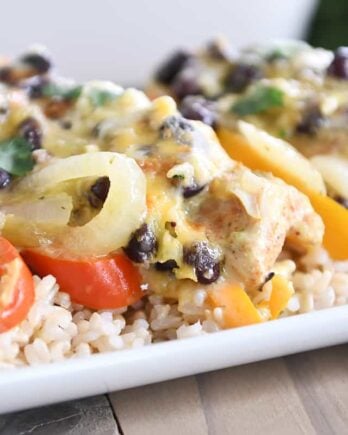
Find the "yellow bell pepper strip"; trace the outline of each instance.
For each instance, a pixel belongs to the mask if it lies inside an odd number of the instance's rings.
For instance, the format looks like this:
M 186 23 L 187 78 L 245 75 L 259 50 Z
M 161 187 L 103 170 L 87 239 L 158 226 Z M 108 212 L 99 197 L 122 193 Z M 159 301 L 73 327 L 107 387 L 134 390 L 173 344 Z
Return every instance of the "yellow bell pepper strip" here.
M 240 121 L 238 125 L 240 133 L 221 127 L 218 131 L 218 136 L 223 146 L 227 152 L 233 159 L 241 162 L 251 169 L 269 172 L 294 186 L 307 195 L 314 191 L 322 194 L 326 194 L 325 184 L 320 174 L 311 164 L 308 160 L 289 144 L 282 140 L 274 137 L 250 124 Z
M 325 231 L 323 244 L 330 254 L 333 259 L 338 260 L 348 259 L 348 210 L 321 192 L 319 183 L 313 189 L 309 184 L 306 172 L 301 178 L 298 172 L 294 174 L 289 168 L 287 160 L 285 155 L 283 164 L 279 164 L 279 159 L 273 159 L 271 149 L 268 155 L 265 151 L 265 145 L 261 146 L 262 150 L 259 150 L 256 144 L 252 143 L 244 136 L 226 128 L 220 127 L 217 133 L 222 145 L 230 156 L 234 159 L 241 162 L 248 167 L 254 170 L 260 170 L 269 172 L 294 186 L 307 195 L 311 202 L 313 207 L 323 220 L 325 227 Z
M 248 325 L 258 323 L 262 321 L 262 317 L 243 288 L 236 284 L 234 285 L 230 285 L 217 289 L 212 290 L 209 294 L 208 299 L 213 307 L 222 307 L 223 311 L 223 319 L 224 321 L 223 326 L 226 328 L 230 328 Z
M 271 296 L 269 303 L 269 307 L 272 319 L 276 319 L 280 314 L 286 307 L 290 298 L 294 294 L 294 290 L 292 284 L 284 277 L 280 275 L 275 275 L 271 281 L 272 285 L 272 289 Z
M 334 260 L 344 260 L 348 259 L 348 210 L 331 198 L 330 197 L 321 195 L 314 192 L 310 195 L 308 195 L 313 207 L 323 220 L 325 226 L 325 230 L 323 244 Z

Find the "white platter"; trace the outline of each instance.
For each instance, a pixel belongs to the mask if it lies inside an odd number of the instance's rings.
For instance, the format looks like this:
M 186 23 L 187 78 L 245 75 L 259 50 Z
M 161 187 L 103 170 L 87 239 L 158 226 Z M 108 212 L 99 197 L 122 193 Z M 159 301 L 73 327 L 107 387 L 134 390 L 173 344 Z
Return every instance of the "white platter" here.
M 262 324 L 244 327 L 184 340 L 161 343 L 137 349 L 96 355 L 86 358 L 70 360 L 66 362 L 27 368 L 0 371 L 0 413 L 8 412 L 73 399 L 134 387 L 175 378 L 266 359 L 341 343 L 348 342 L 348 306 L 342 306 L 321 311 L 277 320 Z

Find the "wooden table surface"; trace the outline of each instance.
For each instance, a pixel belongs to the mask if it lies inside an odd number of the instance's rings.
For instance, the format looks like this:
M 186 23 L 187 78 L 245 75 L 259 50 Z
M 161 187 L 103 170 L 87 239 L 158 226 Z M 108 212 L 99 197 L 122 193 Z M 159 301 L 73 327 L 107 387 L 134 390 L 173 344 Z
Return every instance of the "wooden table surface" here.
M 0 416 L 0 434 L 11 435 L 38 434 L 63 435 L 110 435 L 115 434 L 136 435 L 219 434 L 247 435 L 338 434 L 348 434 L 348 347 L 343 345 L 213 372 L 114 393 L 16 413 Z M 0 391 L 0 400 L 7 400 L 2 396 Z

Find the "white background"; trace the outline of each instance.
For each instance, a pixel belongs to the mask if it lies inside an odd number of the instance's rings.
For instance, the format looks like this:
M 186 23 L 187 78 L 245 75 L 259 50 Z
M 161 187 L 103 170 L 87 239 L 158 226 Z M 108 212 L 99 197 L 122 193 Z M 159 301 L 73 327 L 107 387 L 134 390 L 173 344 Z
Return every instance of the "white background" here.
M 225 34 L 234 45 L 239 46 L 243 44 L 272 38 L 287 37 L 301 37 L 317 0 L 128 0 L 124 1 L 108 0 L 11 0 L 1 2 L 0 52 L 11 55 L 19 53 L 31 44 L 40 42 L 48 46 L 60 71 L 65 75 L 84 80 L 93 78 L 112 79 L 124 84 L 141 84 L 164 54 L 178 46 L 198 46 L 209 38 L 219 34 Z

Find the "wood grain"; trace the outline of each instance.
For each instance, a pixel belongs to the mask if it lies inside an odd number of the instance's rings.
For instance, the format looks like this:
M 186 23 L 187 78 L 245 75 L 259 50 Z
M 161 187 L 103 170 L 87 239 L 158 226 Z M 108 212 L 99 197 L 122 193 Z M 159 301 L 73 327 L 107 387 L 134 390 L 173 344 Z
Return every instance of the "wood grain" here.
M 282 359 L 277 359 L 206 374 L 198 376 L 198 381 L 210 433 L 215 434 L 279 434 L 281 429 L 281 434 L 315 434 L 314 429 L 296 390 L 295 386 Z
M 123 391 L 111 394 L 110 399 L 113 405 L 121 427 L 125 435 L 153 435 L 157 434 L 174 435 L 192 435 L 196 434 L 203 435 L 208 434 L 208 429 L 196 381 L 194 377 L 189 377 L 176 380 Z
M 277 435 L 348 434 L 348 346 L 338 346 L 330 348 L 208 373 L 197 376 L 116 393 L 110 397 L 124 434 L 179 434 L 240 435 Z
M 118 435 L 192 435 L 295 435 L 299 434 L 338 435 L 348 434 L 348 346 L 344 345 L 213 372 L 109 394 L 109 402 L 105 395 L 17 413 L 0 416 L 0 435 L 17 435 L 22 434 L 47 435 Z
M 348 434 L 348 346 L 339 346 L 320 350 L 287 357 L 285 360 L 292 378 L 294 381 L 298 394 L 315 429 L 318 434 Z

